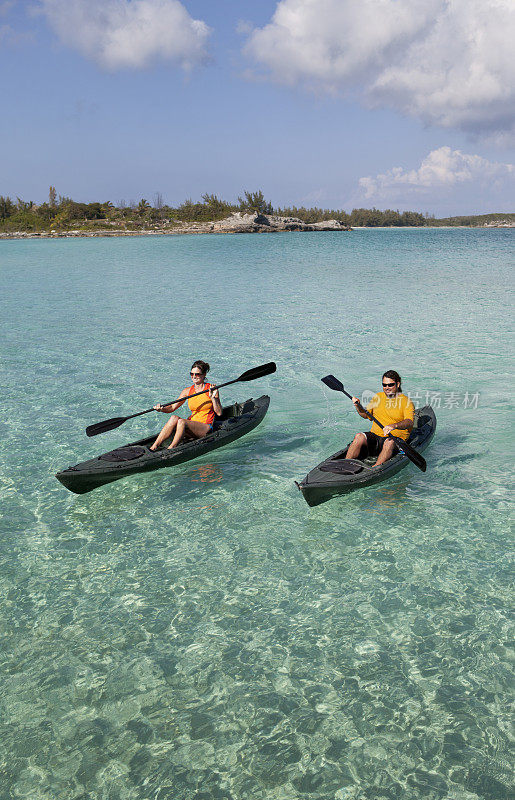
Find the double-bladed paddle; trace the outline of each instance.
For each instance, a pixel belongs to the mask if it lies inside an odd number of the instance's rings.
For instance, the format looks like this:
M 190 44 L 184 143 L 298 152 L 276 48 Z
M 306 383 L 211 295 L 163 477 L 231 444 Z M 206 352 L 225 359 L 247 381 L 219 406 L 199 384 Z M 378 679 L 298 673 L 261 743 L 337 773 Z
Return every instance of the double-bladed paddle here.
M 404 440 L 389 433 L 386 437 L 393 440 L 399 448 L 421 471 L 425 472 L 427 468 L 426 460 Z M 352 400 L 352 396 L 345 390 L 343 385 L 334 375 L 327 375 L 320 380 L 331 389 L 341 392 Z M 363 408 L 360 403 L 361 408 L 370 420 L 374 422 L 382 429 L 383 427 L 379 421 L 375 418 L 371 412 Z
M 90 437 L 115 429 L 130 419 L 150 412 L 156 409 L 151 408 L 125 417 L 119 417 L 113 418 L 91 425 L 86 428 L 86 434 Z M 235 379 L 211 388 L 216 389 L 238 382 L 251 381 L 275 372 L 276 368 L 275 362 L 271 362 L 248 370 Z M 184 398 L 180 398 L 162 405 L 165 407 L 205 393 L 209 390 L 204 390 Z

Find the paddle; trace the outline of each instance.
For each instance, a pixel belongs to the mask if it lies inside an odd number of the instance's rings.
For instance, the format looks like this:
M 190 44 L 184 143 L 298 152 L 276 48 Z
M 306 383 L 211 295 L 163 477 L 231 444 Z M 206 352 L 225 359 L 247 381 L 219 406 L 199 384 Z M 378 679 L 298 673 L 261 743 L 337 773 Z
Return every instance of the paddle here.
M 425 472 L 427 468 L 426 460 L 404 440 L 389 433 L 386 437 L 393 440 L 399 448 L 421 471 Z M 336 391 L 340 391 L 352 400 L 352 396 L 345 390 L 343 385 L 334 375 L 329 375 L 322 378 L 322 382 L 330 388 Z M 366 410 L 359 404 L 361 408 L 370 420 L 376 423 L 380 428 L 384 428 L 379 421 L 374 417 L 372 413 Z
M 130 419 L 150 412 L 155 410 L 153 407 L 144 411 L 140 412 L 124 417 L 119 417 L 113 418 L 91 425 L 86 428 L 86 435 L 90 437 L 115 429 Z M 275 372 L 276 366 L 275 362 L 271 362 L 248 370 L 237 378 L 212 388 L 217 389 L 238 382 L 251 381 Z M 191 395 L 187 398 L 181 398 L 162 405 L 166 406 L 206 393 L 207 389 Z

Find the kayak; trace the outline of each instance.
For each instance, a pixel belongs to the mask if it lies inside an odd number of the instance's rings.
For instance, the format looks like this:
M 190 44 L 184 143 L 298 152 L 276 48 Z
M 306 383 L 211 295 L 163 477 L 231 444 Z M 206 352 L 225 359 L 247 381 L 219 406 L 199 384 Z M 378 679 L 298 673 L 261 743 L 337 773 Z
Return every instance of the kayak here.
M 255 400 L 251 398 L 242 403 L 237 403 L 223 408 L 222 415 L 216 419 L 212 431 L 202 438 L 185 441 L 172 450 L 167 449 L 171 439 L 165 439 L 160 447 L 154 452 L 148 448 L 156 440 L 157 434 L 128 444 L 111 451 L 58 472 L 55 477 L 68 489 L 77 494 L 84 494 L 98 487 L 134 474 L 148 472 L 166 467 L 171 467 L 202 456 L 241 437 L 259 425 L 268 410 L 270 399 L 266 394 Z
M 346 455 L 349 445 L 323 461 L 316 467 L 299 483 L 295 482 L 309 506 L 316 506 L 336 496 L 346 494 L 355 490 L 386 480 L 408 465 L 410 461 L 404 453 L 400 452 L 378 467 L 374 467 L 375 458 L 355 459 L 347 459 Z M 415 411 L 414 428 L 407 442 L 417 451 L 421 452 L 428 446 L 434 435 L 436 427 L 436 417 L 433 410 L 429 405 Z

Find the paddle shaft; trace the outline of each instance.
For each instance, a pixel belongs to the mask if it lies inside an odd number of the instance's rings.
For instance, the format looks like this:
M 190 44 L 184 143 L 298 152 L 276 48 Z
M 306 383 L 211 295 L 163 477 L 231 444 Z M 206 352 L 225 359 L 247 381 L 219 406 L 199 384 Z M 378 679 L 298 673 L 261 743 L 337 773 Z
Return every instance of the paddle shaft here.
M 124 417 L 113 418 L 87 427 L 85 432 L 89 436 L 93 436 L 115 429 L 128 420 L 155 410 L 153 406 L 152 408 Z M 268 363 L 248 370 L 237 378 L 227 382 L 211 387 L 211 389 L 218 389 L 231 384 L 242 381 L 242 382 L 254 380 L 260 377 L 263 377 L 276 371 L 276 365 L 273 361 Z M 183 402 L 187 399 L 209 392 L 205 389 L 200 392 L 166 403 L 164 407 Z
M 172 405 L 179 402 L 183 402 L 192 398 L 208 392 L 209 390 L 204 389 L 200 392 L 195 393 L 182 398 L 178 398 L 178 399 L 165 404 L 163 404 L 162 408 Z M 237 378 L 228 382 L 211 387 L 211 390 L 216 390 L 225 386 L 238 382 L 241 378 Z M 142 413 L 148 413 L 146 412 L 139 412 Z M 154 408 L 149 410 L 155 410 Z
M 208 392 L 210 390 L 203 390 L 203 391 L 195 393 L 186 397 L 176 399 L 176 400 L 163 404 L 163 408 L 174 404 L 179 402 L 182 403 L 191 398 Z M 151 408 L 134 414 L 123 418 L 125 422 L 126 421 L 135 417 L 157 410 L 153 407 Z M 210 387 L 213 390 L 218 389 L 231 384 L 238 382 L 240 378 L 215 386 Z

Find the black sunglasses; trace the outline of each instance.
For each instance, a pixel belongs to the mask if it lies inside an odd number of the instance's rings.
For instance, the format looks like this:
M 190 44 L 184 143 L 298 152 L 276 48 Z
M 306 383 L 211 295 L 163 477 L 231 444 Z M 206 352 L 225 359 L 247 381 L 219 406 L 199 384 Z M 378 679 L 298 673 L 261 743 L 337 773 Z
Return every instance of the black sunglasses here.
M 383 381 L 382 386 L 384 387 L 388 387 L 388 388 L 397 386 L 396 385 L 396 383 L 384 383 Z

